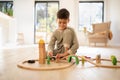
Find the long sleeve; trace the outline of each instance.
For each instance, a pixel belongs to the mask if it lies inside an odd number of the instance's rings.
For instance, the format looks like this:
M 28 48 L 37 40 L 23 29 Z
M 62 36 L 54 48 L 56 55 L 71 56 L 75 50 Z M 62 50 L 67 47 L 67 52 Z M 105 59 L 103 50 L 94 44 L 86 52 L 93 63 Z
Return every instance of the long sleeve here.
M 75 54 L 76 53 L 78 48 L 79 48 L 79 44 L 77 38 L 77 37 L 74 31 L 73 32 L 73 36 L 74 34 L 73 39 L 73 43 L 71 47 L 68 52 L 71 54 Z
M 56 37 L 54 36 L 54 32 L 53 34 L 48 45 L 48 52 L 53 52 L 55 45 Z

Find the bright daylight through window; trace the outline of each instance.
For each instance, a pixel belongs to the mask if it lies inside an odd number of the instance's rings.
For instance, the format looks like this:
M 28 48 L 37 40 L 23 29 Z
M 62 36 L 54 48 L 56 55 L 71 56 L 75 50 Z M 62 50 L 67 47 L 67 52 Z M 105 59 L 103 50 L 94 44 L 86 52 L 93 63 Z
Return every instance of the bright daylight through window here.
M 51 34 L 56 28 L 57 24 L 56 26 L 56 14 L 58 10 L 59 4 L 59 2 L 57 1 L 44 1 L 42 2 L 38 1 L 37 3 L 36 1 L 35 8 L 35 38 L 34 36 L 35 40 L 35 43 L 39 43 L 38 42 L 40 38 L 44 39 L 47 44 L 49 41 L 49 37 L 50 39 Z
M 104 5 L 103 1 L 80 1 L 79 4 L 79 25 L 78 29 L 81 30 L 83 30 L 85 28 L 90 31 L 92 30 L 91 24 L 94 23 L 96 23 L 103 22 L 104 16 Z

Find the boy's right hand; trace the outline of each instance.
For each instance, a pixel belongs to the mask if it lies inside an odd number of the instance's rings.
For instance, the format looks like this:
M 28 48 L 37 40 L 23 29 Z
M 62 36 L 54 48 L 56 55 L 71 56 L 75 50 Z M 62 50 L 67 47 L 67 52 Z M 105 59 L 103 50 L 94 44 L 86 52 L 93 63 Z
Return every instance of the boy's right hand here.
M 48 54 L 51 58 L 53 56 L 53 52 L 49 52 Z

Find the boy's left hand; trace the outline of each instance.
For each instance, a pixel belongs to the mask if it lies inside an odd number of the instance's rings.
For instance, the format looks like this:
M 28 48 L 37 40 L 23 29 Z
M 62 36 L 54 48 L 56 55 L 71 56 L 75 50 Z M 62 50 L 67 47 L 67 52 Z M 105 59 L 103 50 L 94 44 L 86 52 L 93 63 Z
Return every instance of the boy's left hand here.
M 68 53 L 66 52 L 64 53 L 58 53 L 56 56 L 56 58 L 60 58 L 68 55 Z
M 60 58 L 64 56 L 63 54 L 58 53 L 56 56 L 56 58 Z

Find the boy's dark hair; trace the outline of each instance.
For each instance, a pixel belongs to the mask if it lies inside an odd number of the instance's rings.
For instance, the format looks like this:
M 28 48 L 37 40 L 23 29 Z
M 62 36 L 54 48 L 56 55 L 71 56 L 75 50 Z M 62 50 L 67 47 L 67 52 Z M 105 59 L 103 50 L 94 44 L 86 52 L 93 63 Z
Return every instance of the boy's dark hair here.
M 69 19 L 69 16 L 70 14 L 68 10 L 64 8 L 60 9 L 57 13 L 57 18 L 60 19 Z

